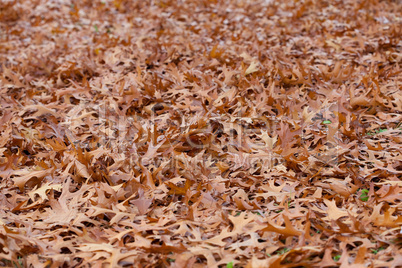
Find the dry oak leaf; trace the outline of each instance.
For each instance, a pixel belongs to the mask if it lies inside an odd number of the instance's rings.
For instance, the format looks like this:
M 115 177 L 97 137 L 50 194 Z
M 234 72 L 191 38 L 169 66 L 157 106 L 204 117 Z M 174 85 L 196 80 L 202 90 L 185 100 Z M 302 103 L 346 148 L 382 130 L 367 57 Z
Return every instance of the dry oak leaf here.
M 17 175 L 20 177 L 16 177 L 12 178 L 14 185 L 15 185 L 21 190 L 19 191 L 23 191 L 24 188 L 26 183 L 31 179 L 35 177 L 39 179 L 41 179 L 52 174 L 54 170 L 54 167 L 50 169 L 41 170 L 37 171 L 33 171 L 25 169 L 21 170 L 18 170 L 13 173 L 13 175 Z
M 324 220 L 330 221 L 332 220 L 336 220 L 338 219 L 349 215 L 347 211 L 341 209 L 336 206 L 335 200 L 330 201 L 326 199 L 324 199 L 324 202 L 327 207 L 327 209 L 321 209 L 313 207 L 312 209 L 321 213 L 324 213 L 328 215 L 322 219 Z
M 285 223 L 285 227 L 279 226 L 273 223 L 268 220 L 266 224 L 269 225 L 261 230 L 263 231 L 274 232 L 282 234 L 285 236 L 298 236 L 302 234 L 302 232 L 298 230 L 294 227 L 292 223 L 286 215 L 283 215 L 283 218 Z
M 60 191 L 62 188 L 62 184 L 50 184 L 50 182 L 48 182 L 38 188 L 36 188 L 28 193 L 28 196 L 33 200 L 35 199 L 35 195 L 39 195 L 39 197 L 43 200 L 48 200 L 47 193 L 48 190 L 53 190 Z
M 104 243 L 100 244 L 96 243 L 90 244 L 92 243 L 88 243 L 86 244 L 81 244 L 79 248 L 80 251 L 85 252 L 93 252 L 96 254 L 88 261 L 94 261 L 102 257 L 107 259 L 103 262 L 106 264 L 109 264 L 109 267 L 118 267 L 120 261 L 122 261 L 127 258 L 131 256 L 135 255 L 138 253 L 135 251 L 130 251 L 123 253 L 121 248 L 117 248 L 116 246 Z
M 77 170 L 77 174 L 86 179 L 90 178 L 91 176 L 88 171 L 87 167 L 83 164 L 77 160 L 75 160 L 74 163 L 75 165 Z
M 263 226 L 256 223 L 255 220 L 257 216 L 254 214 L 248 214 L 243 212 L 236 216 L 230 216 L 227 218 L 232 222 L 233 226 L 233 230 L 229 230 L 232 228 L 229 226 L 221 230 L 219 234 L 205 241 L 211 244 L 221 246 L 226 246 L 229 242 L 222 241 L 226 239 L 226 238 L 231 237 L 236 239 L 238 235 L 245 233 L 251 233 L 260 230 Z
M 246 75 L 259 71 L 259 63 L 254 61 L 253 61 L 247 69 L 246 68 L 245 75 Z
M 341 180 L 334 178 L 328 179 L 321 182 L 317 182 L 316 185 L 321 187 L 324 189 L 330 189 L 341 195 L 341 196 L 348 197 L 352 194 L 356 192 L 359 187 L 350 183 L 351 182 L 351 178 L 349 176 L 347 179 Z

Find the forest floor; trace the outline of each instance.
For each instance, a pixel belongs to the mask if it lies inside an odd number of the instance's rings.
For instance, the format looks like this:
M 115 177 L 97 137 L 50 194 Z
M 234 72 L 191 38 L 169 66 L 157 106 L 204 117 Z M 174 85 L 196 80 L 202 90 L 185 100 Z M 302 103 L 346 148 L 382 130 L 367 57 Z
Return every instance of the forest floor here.
M 400 1 L 288 1 L 199 0 L 95 1 L 44 0 L 16 1 L 0 1 L 0 266 L 23 267 L 324 267 L 402 267 L 402 40 L 402 5 Z

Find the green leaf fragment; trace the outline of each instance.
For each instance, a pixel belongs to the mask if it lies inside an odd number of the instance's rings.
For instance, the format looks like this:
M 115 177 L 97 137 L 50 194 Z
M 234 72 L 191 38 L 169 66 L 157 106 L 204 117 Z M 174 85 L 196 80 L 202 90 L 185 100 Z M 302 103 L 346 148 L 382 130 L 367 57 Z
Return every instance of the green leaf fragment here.
M 359 197 L 361 201 L 366 202 L 368 201 L 369 197 L 368 195 L 369 191 L 368 189 L 364 189 L 360 191 L 361 193 L 360 197 Z
M 372 249 L 372 253 L 375 254 L 376 254 L 380 251 L 386 249 L 383 247 L 381 247 L 377 249 Z
M 285 247 L 285 248 L 282 249 L 278 251 L 278 255 L 282 255 L 290 251 L 290 249 Z

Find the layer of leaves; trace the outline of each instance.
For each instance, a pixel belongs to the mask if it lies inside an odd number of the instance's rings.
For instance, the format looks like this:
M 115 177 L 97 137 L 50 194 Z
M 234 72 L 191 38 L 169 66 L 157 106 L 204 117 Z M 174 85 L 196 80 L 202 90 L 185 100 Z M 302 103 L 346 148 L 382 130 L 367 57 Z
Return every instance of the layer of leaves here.
M 138 1 L 113 0 L 89 1 L 48 0 L 8 1 L 0 2 L 0 120 L 0 261 L 1 265 L 35 267 L 96 267 L 100 266 L 175 267 L 401 267 L 402 144 L 401 5 L 399 1 L 244 1 L 240 0 Z

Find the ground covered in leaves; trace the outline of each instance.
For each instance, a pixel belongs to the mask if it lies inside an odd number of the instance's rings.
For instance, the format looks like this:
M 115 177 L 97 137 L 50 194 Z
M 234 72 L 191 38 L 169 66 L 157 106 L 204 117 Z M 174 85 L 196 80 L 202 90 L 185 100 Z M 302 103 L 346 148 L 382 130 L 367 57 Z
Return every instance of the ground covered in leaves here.
M 402 6 L 399 1 L 243 1 L 239 0 L 139 1 L 110 0 L 92 1 L 44 0 L 18 1 L 0 1 L 0 265 L 16 267 L 301 267 L 401 267 L 402 185 L 402 99 L 401 50 Z

